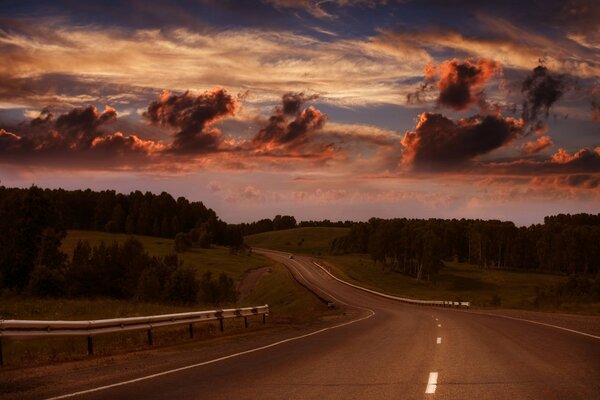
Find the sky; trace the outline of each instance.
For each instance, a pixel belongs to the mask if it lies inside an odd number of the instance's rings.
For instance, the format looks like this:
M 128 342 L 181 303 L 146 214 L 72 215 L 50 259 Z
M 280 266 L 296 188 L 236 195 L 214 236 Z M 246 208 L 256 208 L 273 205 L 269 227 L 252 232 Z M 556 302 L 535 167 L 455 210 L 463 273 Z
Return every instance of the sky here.
M 474 218 L 511 220 L 520 225 L 542 222 L 545 215 L 600 211 L 600 4 L 595 0 L 476 1 L 472 0 L 258 0 L 92 1 L 60 0 L 53 1 L 3 0 L 0 9 L 0 185 L 24 187 L 34 185 L 51 188 L 165 192 L 203 202 L 228 223 L 248 222 L 281 214 L 293 215 L 299 220 L 366 220 L 372 217 L 443 218 Z

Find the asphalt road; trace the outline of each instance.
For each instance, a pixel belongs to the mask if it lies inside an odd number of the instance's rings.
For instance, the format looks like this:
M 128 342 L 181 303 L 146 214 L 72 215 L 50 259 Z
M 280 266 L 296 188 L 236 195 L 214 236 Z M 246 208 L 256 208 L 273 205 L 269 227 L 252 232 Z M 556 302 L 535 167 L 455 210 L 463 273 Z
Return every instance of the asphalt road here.
M 379 297 L 345 285 L 334 280 L 304 257 L 288 258 L 286 254 L 268 253 L 271 257 L 286 264 L 299 279 L 319 291 L 321 296 L 347 306 L 359 308 L 357 315 L 352 319 L 317 333 L 261 349 L 145 379 L 74 396 L 79 399 L 318 399 L 600 399 L 600 339 L 532 323 L 448 309 L 408 305 Z

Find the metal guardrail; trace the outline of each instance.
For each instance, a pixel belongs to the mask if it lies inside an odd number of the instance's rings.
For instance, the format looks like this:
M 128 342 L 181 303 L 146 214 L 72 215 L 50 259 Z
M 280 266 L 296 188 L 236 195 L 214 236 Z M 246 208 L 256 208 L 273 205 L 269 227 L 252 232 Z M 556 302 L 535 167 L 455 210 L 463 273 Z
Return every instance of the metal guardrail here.
M 81 336 L 88 336 L 88 354 L 93 355 L 93 335 L 140 330 L 147 330 L 149 345 L 153 345 L 153 338 L 152 329 L 167 326 L 189 324 L 189 335 L 193 338 L 193 323 L 217 320 L 220 322 L 220 331 L 224 330 L 223 319 L 244 317 L 244 327 L 248 327 L 248 316 L 262 315 L 264 324 L 269 313 L 269 305 L 232 309 L 191 312 L 137 317 L 80 321 L 54 321 L 32 320 L 0 320 L 0 365 L 2 365 L 2 338 L 24 338 L 70 336 L 76 337 Z
M 334 279 L 346 285 L 383 297 L 406 303 L 414 304 L 419 305 L 423 305 L 443 307 L 470 308 L 470 302 L 445 301 L 437 300 L 422 300 L 406 298 L 390 295 L 373 290 L 362 287 L 343 280 L 335 276 L 325 268 L 318 263 L 313 261 L 313 263 L 320 268 L 330 276 Z

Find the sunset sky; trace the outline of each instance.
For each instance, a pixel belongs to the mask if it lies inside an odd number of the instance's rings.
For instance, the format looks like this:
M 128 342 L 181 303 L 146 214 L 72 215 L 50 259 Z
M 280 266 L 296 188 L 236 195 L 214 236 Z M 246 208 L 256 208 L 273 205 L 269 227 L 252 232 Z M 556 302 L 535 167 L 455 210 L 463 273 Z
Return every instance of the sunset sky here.
M 298 219 L 365 220 L 370 217 L 475 218 L 512 220 L 519 224 L 541 223 L 544 216 L 564 212 L 600 212 L 600 4 L 597 0 L 545 1 L 346 0 L 182 1 L 18 1 L 0 2 L 0 185 L 26 187 L 32 184 L 53 188 L 165 192 L 202 201 L 228 223 L 246 222 L 281 214 L 292 214 Z

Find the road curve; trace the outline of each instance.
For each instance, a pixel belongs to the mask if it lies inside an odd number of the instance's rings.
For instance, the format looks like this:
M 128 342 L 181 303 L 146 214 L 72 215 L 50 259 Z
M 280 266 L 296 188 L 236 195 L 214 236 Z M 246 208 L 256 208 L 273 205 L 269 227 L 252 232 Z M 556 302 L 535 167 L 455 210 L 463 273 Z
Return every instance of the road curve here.
M 449 399 L 600 399 L 600 339 L 521 321 L 447 309 L 407 305 L 370 294 L 335 281 L 306 257 L 298 256 L 290 260 L 286 254 L 263 251 L 265 255 L 285 264 L 296 277 L 323 297 L 360 310 L 354 319 L 309 335 L 200 365 L 194 365 L 132 382 L 120 382 L 113 386 L 62 398 L 93 399 L 141 398 L 150 399 Z

